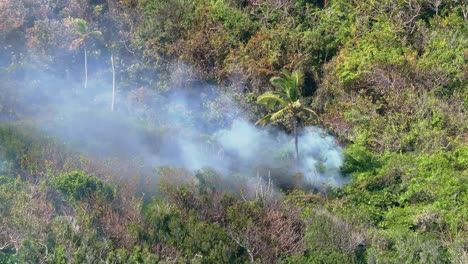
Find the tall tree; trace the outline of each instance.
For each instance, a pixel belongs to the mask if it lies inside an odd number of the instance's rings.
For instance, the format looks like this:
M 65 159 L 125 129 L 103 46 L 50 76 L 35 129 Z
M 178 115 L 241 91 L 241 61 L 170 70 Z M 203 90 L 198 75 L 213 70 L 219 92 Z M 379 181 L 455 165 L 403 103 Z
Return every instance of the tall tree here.
M 115 97 L 115 72 L 114 57 L 112 53 L 111 57 L 112 75 L 112 94 L 111 105 L 111 109 L 112 113 L 114 111 Z
M 298 137 L 297 126 L 299 116 L 301 113 L 312 114 L 316 116 L 316 113 L 311 109 L 303 105 L 301 101 L 302 93 L 303 75 L 298 71 L 296 70 L 291 73 L 287 71 L 283 71 L 281 76 L 276 76 L 270 79 L 270 83 L 274 86 L 276 90 L 267 92 L 258 97 L 257 102 L 265 105 L 267 109 L 273 111 L 273 112 L 265 116 L 256 122 L 259 124 L 266 125 L 283 116 L 290 117 L 290 121 L 292 125 L 295 142 L 295 153 L 296 163 L 299 159 Z
M 75 22 L 75 30 L 78 36 L 78 38 L 73 41 L 70 47 L 70 49 L 75 49 L 80 46 L 83 46 L 84 52 L 84 58 L 85 76 L 85 80 L 84 87 L 86 90 L 87 86 L 88 78 L 87 57 L 87 53 L 86 42 L 87 39 L 92 37 L 99 36 L 102 34 L 100 31 L 89 31 L 88 26 L 86 21 L 82 19 L 76 19 Z

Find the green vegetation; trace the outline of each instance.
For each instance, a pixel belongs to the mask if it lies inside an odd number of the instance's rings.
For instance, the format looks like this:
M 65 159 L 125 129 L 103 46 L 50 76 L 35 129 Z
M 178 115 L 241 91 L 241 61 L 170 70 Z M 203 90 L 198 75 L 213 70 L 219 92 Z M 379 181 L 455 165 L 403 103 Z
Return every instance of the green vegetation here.
M 468 263 L 468 145 L 468 62 L 468 6 L 466 1 L 407 0 L 331 0 L 327 1 L 305 0 L 159 0 L 55 1 L 3 0 L 0 4 L 0 140 L 0 263 Z M 84 69 L 84 86 L 97 86 L 109 73 L 108 59 L 111 53 L 115 59 L 118 93 L 133 103 L 122 110 L 139 116 L 134 130 L 144 133 L 154 149 L 171 137 L 193 133 L 197 120 L 208 119 L 213 123 L 222 123 L 231 110 L 221 102 L 205 101 L 217 116 L 198 116 L 195 108 L 183 114 L 195 116 L 190 127 L 166 127 L 156 114 L 149 116 L 139 113 L 160 102 L 162 94 L 214 84 L 221 93 L 232 95 L 251 121 L 268 122 L 296 136 L 296 156 L 300 147 L 297 137 L 300 128 L 317 124 L 332 133 L 344 148 L 345 162 L 341 172 L 353 179 L 344 187 L 316 193 L 295 188 L 280 189 L 277 195 L 267 186 L 257 187 L 255 195 L 248 197 L 243 185 L 232 191 L 222 184 L 224 177 L 208 170 L 192 172 L 185 168 L 163 167 L 149 177 L 148 172 L 133 152 L 126 157 L 109 157 L 102 153 L 86 156 L 79 150 L 98 143 L 110 149 L 122 141 L 104 137 L 84 145 L 67 143 L 67 136 L 44 130 L 42 124 L 71 118 L 65 113 L 57 113 L 52 101 L 37 99 L 73 91 L 78 97 L 89 93 L 72 84 L 83 81 L 79 76 Z M 110 105 L 110 101 L 89 100 L 90 106 Z M 67 107 L 80 110 L 84 102 L 67 102 Z M 74 132 L 86 134 L 87 127 L 72 127 Z M 181 111 L 175 102 L 169 112 Z M 299 109 L 315 115 L 301 115 Z M 101 117 L 95 113 L 96 127 Z M 85 54 L 76 49 L 81 44 Z
M 58 176 L 52 180 L 52 184 L 55 188 L 61 192 L 68 198 L 76 200 L 80 200 L 86 197 L 90 197 L 91 196 L 95 197 L 112 198 L 112 188 L 105 186 L 103 182 L 95 177 L 87 175 L 80 171 L 75 171 Z

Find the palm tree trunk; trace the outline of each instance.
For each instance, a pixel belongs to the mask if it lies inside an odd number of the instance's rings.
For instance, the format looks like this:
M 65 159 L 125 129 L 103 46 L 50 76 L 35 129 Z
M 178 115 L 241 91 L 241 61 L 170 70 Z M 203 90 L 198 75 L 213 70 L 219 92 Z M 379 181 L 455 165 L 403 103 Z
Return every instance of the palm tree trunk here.
M 112 53 L 111 57 L 112 73 L 112 94 L 111 109 L 112 113 L 114 111 L 115 95 L 115 75 L 114 58 Z
M 87 53 L 86 44 L 84 43 L 83 42 L 84 46 L 83 44 L 84 50 L 84 57 L 85 73 L 85 80 L 84 87 L 86 90 L 87 86 L 88 78 L 87 61 Z
M 297 166 L 299 162 L 299 158 L 298 141 L 297 124 L 297 118 L 295 117 L 293 117 L 293 130 L 295 142 L 295 152 L 296 166 Z

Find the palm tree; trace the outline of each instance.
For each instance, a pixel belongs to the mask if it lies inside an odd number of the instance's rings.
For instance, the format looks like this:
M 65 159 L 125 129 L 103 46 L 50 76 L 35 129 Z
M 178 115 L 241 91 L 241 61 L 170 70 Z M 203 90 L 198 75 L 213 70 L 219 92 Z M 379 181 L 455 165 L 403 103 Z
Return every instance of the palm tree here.
M 258 97 L 257 102 L 265 105 L 268 110 L 272 110 L 273 112 L 258 120 L 256 124 L 261 124 L 265 125 L 274 121 L 283 116 L 289 116 L 291 119 L 291 123 L 293 127 L 293 131 L 295 142 L 295 147 L 296 163 L 299 159 L 298 138 L 297 128 L 298 118 L 301 113 L 312 114 L 316 116 L 316 113 L 311 109 L 303 105 L 301 101 L 303 76 L 299 71 L 296 70 L 291 73 L 287 71 L 283 71 L 281 76 L 277 76 L 270 79 L 270 83 L 275 87 L 275 91 L 266 92 Z
M 86 40 L 91 37 L 96 36 L 100 36 L 102 33 L 99 31 L 88 31 L 88 26 L 86 21 L 82 19 L 76 19 L 75 22 L 75 30 L 78 36 L 78 38 L 73 41 L 70 47 L 70 49 L 75 49 L 80 46 L 82 45 L 84 49 L 84 58 L 85 76 L 85 80 L 84 87 L 86 90 L 87 86 L 88 77 L 87 60 L 87 55 Z

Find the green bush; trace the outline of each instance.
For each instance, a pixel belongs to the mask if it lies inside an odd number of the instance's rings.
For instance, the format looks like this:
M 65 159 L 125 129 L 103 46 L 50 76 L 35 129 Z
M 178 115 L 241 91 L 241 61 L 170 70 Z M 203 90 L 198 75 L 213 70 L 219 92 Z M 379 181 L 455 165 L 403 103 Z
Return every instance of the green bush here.
M 375 154 L 368 150 L 364 146 L 357 144 L 353 144 L 344 149 L 344 164 L 342 168 L 342 172 L 346 174 L 349 173 L 355 173 L 362 172 L 371 171 L 375 170 L 380 167 L 379 162 Z
M 103 198 L 109 200 L 113 198 L 114 192 L 112 188 L 104 183 L 103 181 L 94 176 L 89 175 L 81 171 L 74 171 L 59 175 L 52 179 L 52 185 L 56 188 L 69 199 L 77 201 L 90 197 Z
M 230 237 L 228 231 L 223 227 L 216 223 L 212 223 L 201 221 L 193 212 L 188 215 L 184 215 L 176 207 L 171 205 L 166 202 L 154 199 L 145 209 L 145 226 L 141 233 L 141 237 L 151 245 L 168 249 L 175 249 L 187 260 L 205 263 L 231 263 L 237 259 L 242 255 L 239 251 L 238 247 Z

